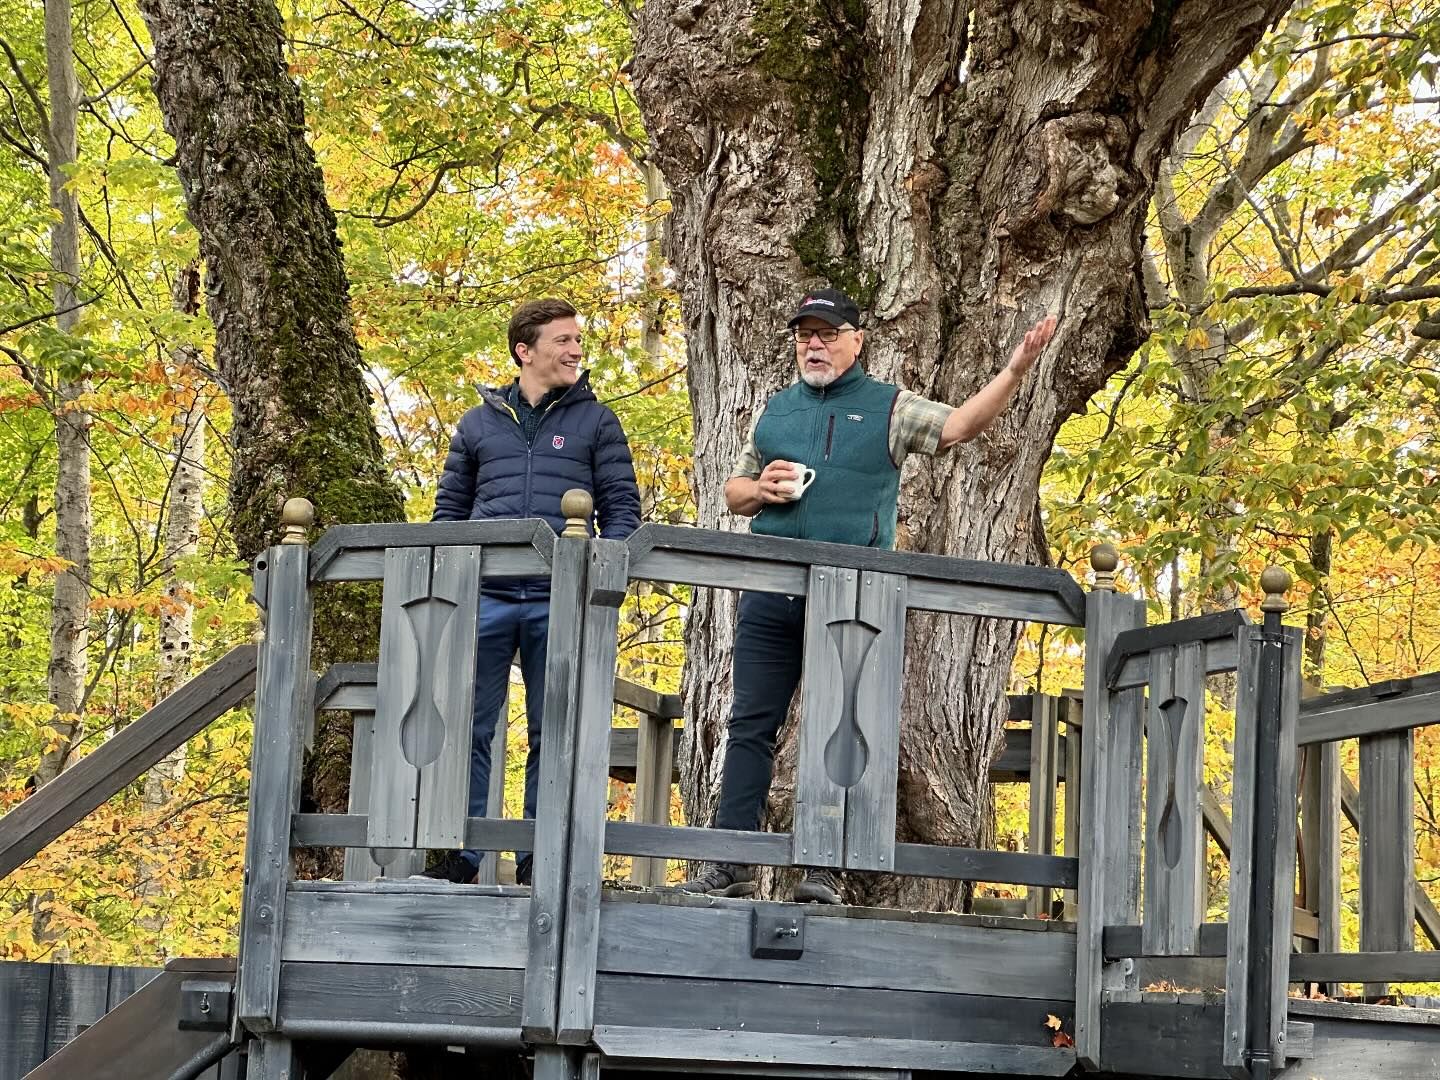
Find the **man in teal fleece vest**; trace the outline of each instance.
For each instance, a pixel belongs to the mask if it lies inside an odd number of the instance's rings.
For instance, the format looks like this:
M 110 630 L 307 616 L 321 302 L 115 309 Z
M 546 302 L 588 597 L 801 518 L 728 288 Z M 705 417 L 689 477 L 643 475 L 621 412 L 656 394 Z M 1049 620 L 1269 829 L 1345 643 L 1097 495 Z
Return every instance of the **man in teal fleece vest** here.
M 806 294 L 790 323 L 800 380 L 770 398 L 754 425 L 723 492 L 730 512 L 752 518 L 753 533 L 891 549 L 895 544 L 900 468 L 909 453 L 935 454 L 980 435 L 1003 410 L 1053 334 L 1056 318 L 1048 317 L 1029 330 L 1000 373 L 957 408 L 870 378 L 857 361 L 865 341 L 857 305 L 841 291 L 825 289 Z M 734 698 L 714 827 L 755 831 L 770 787 L 776 736 L 801 678 L 805 598 L 747 591 L 741 595 L 733 665 Z M 753 867 L 710 863 L 681 890 L 720 896 L 748 896 L 756 890 Z M 841 881 L 831 870 L 811 870 L 793 891 L 796 902 L 841 903 Z

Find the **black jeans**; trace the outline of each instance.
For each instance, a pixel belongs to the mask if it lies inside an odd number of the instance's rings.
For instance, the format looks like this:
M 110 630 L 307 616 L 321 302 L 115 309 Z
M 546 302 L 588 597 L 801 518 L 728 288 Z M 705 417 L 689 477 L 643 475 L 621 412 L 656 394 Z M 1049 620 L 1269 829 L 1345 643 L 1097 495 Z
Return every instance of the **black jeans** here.
M 805 617 L 805 598 L 749 592 L 741 594 L 733 657 L 734 701 L 729 725 L 719 802 L 714 827 L 756 831 L 772 780 L 775 739 L 802 676 Z

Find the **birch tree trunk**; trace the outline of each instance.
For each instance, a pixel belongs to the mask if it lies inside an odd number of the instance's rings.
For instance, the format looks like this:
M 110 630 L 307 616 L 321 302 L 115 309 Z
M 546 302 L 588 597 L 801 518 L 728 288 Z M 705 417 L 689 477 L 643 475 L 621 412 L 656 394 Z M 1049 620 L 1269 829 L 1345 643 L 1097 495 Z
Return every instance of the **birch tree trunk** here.
M 700 522 L 710 527 L 740 528 L 724 510 L 720 490 L 756 408 L 794 377 L 792 348 L 779 336 L 802 290 L 825 281 L 850 291 L 868 312 L 866 369 L 927 396 L 958 404 L 997 372 L 1024 330 L 1049 311 L 1060 316 L 1059 330 L 1009 409 L 982 438 L 942 457 L 907 464 L 901 502 L 901 547 L 975 558 L 1024 562 L 1033 558 L 1039 477 L 1059 427 L 1121 366 L 1147 333 L 1141 274 L 1141 236 L 1158 168 L 1183 123 L 1288 5 L 1285 1 L 1144 3 L 962 3 L 951 0 L 649 0 L 638 16 L 634 82 L 653 148 L 672 195 L 668 250 L 678 277 L 687 332 Z M 964 844 L 980 837 L 986 816 L 988 763 L 999 747 L 1004 691 L 1019 627 L 1006 623 L 928 616 L 911 618 L 902 731 L 900 839 Z M 729 710 L 733 597 L 713 594 L 698 598 L 687 632 L 685 777 L 688 818 L 706 822 L 719 776 L 724 722 Z M 868 883 L 860 900 L 931 905 L 954 903 L 956 890 L 891 879 Z
M 193 608 L 190 582 L 181 573 L 180 562 L 197 554 L 205 488 L 205 402 L 199 386 L 199 353 L 186 344 L 172 352 L 172 379 L 189 397 L 188 404 L 178 418 L 179 428 L 174 436 L 175 464 L 170 480 L 169 503 L 164 540 L 163 572 L 167 605 L 161 614 L 159 632 L 159 668 L 156 684 L 156 700 L 163 699 L 188 680 L 191 671 Z M 161 807 L 184 774 L 186 749 L 184 744 L 152 768 L 146 777 L 142 799 L 147 810 Z M 173 309 L 191 317 L 198 313 L 199 265 L 191 263 L 178 274 L 172 292 Z
M 55 496 L 56 554 L 69 565 L 56 576 L 51 614 L 48 698 L 55 711 L 56 745 L 42 754 L 36 780 L 42 785 L 60 774 L 83 731 L 89 603 L 91 516 L 89 443 L 90 417 L 84 398 L 90 387 L 85 374 L 56 371 L 51 403 L 56 427 L 57 475 Z M 72 333 L 78 321 L 77 298 L 80 270 L 78 206 L 74 194 L 66 188 L 68 168 L 78 155 L 77 126 L 78 87 L 75 70 L 69 0 L 47 0 L 45 7 L 45 40 L 49 104 L 48 177 L 51 206 L 58 214 L 51 231 L 52 290 L 59 329 Z

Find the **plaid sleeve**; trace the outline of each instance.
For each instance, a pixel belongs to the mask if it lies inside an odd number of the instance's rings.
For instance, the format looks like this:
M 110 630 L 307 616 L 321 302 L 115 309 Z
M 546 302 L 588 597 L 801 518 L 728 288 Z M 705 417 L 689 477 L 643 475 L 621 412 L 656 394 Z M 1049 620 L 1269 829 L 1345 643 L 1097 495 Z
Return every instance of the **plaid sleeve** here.
M 926 399 L 910 391 L 901 389 L 894 406 L 889 436 L 891 459 L 899 465 L 909 453 L 936 454 L 944 425 L 954 410 L 951 405 Z
M 754 479 L 760 475 L 763 467 L 755 442 L 755 432 L 760 418 L 763 414 L 763 409 L 756 417 L 750 428 L 743 446 L 730 473 L 730 478 L 743 477 Z

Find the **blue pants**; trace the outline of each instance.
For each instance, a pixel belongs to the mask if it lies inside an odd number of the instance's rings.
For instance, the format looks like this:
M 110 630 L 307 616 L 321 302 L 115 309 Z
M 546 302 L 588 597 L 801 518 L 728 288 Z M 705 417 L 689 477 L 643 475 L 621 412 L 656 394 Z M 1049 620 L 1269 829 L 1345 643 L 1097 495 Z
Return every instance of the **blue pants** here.
M 512 659 L 518 650 L 526 697 L 528 739 L 524 791 L 524 818 L 534 819 L 539 770 L 548 628 L 549 600 L 508 600 L 482 595 L 478 619 L 471 764 L 468 812 L 470 816 L 486 816 L 491 769 L 491 745 L 499 713 L 507 692 Z M 531 853 L 517 852 L 517 879 L 529 880 Z M 478 867 L 482 853 L 468 849 L 461 854 Z
M 713 827 L 757 831 L 771 782 L 776 737 L 802 675 L 805 614 L 805 598 L 753 592 L 741 594 L 733 657 L 734 699 L 728 732 L 719 802 Z

